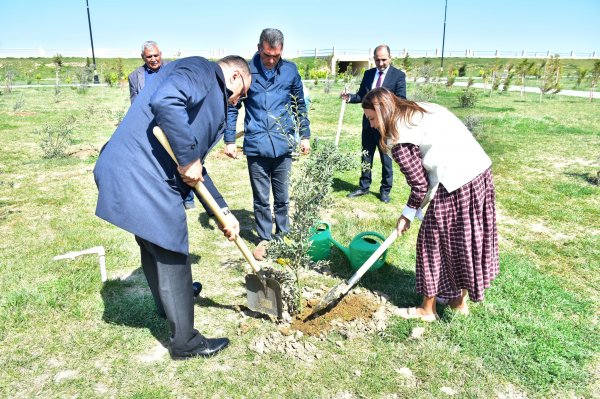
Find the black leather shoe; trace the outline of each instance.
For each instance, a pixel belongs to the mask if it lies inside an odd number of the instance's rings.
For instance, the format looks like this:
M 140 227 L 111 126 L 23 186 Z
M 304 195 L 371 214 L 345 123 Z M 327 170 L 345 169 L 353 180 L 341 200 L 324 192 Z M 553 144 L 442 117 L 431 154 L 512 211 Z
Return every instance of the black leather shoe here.
M 389 203 L 390 201 L 390 195 L 385 193 L 381 193 L 380 196 L 380 200 L 385 203 Z
M 353 198 L 367 194 L 370 191 L 367 189 L 357 189 L 356 191 L 352 192 L 347 195 L 348 198 Z
M 203 288 L 201 283 L 196 281 L 197 282 L 193 282 L 193 291 L 194 297 L 198 297 L 202 290 L 202 288 Z
M 170 354 L 172 359 L 176 360 L 180 360 L 195 357 L 209 357 L 214 355 L 229 345 L 230 342 L 228 338 L 204 338 L 202 342 L 195 348 L 189 351 L 185 352 L 176 352 L 169 349 Z

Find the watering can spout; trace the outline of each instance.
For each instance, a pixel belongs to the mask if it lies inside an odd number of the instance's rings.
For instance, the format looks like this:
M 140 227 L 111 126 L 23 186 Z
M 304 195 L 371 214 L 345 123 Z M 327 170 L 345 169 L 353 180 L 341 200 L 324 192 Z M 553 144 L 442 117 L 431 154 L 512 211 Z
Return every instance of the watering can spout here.
M 330 241 L 341 251 L 342 251 L 347 258 L 350 259 L 350 252 L 349 248 L 345 247 L 338 242 L 334 239 L 333 238 L 329 238 Z

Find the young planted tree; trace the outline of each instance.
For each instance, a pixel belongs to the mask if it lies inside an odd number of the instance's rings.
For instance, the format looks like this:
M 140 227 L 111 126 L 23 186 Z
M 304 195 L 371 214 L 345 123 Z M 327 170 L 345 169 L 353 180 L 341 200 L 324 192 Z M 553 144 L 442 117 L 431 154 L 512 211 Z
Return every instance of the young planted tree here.
M 579 66 L 576 71 L 576 87 L 579 88 L 581 84 L 586 77 L 589 70 L 583 67 Z
M 589 102 L 592 102 L 595 89 L 595 88 L 598 83 L 600 79 L 600 60 L 596 60 L 593 67 L 591 71 L 591 85 L 590 89 Z
M 448 73 L 446 82 L 445 86 L 449 88 L 453 86 L 455 82 L 458 72 L 455 66 L 453 65 L 448 69 Z
M 543 94 L 551 92 L 555 94 L 561 91 L 560 82 L 562 65 L 559 55 L 551 56 L 548 60 L 543 60 L 543 68 L 541 65 L 539 70 L 543 70 L 542 81 L 540 87 L 540 102 L 541 102 Z
M 59 84 L 59 73 L 63 65 L 63 61 L 62 56 L 61 54 L 56 54 L 53 58 L 53 62 L 55 66 L 55 85 L 58 86 Z
M 402 60 L 400 65 L 402 70 L 406 73 L 410 71 L 412 68 L 412 62 L 409 57 L 409 54 L 408 51 Z
M 534 62 L 530 62 L 527 58 L 524 58 L 516 67 L 516 73 L 520 79 L 521 87 L 520 93 L 522 98 L 525 89 L 525 85 L 526 77 L 531 74 L 532 69 L 534 65 Z
M 506 74 L 503 83 L 503 92 L 507 92 L 510 86 L 512 78 L 513 78 L 513 72 L 514 64 L 510 63 L 506 66 L 505 72 Z
M 293 314 L 300 313 L 302 308 L 301 299 L 301 286 L 300 273 L 302 269 L 314 265 L 308 253 L 310 246 L 311 229 L 319 219 L 321 210 L 327 203 L 333 180 L 334 172 L 341 170 L 349 170 L 355 166 L 355 156 L 342 153 L 330 142 L 319 142 L 315 140 L 308 158 L 300 159 L 291 176 L 290 199 L 292 203 L 290 215 L 290 230 L 282 239 L 270 241 L 268 253 L 271 258 L 278 259 L 278 263 L 284 268 L 286 273 L 293 276 L 292 280 L 295 285 L 293 304 L 288 304 L 288 313 Z M 298 138 L 305 127 L 301 125 L 302 116 L 298 112 L 298 103 L 296 98 L 292 96 L 291 106 L 287 108 L 288 115 L 284 115 L 275 119 L 284 133 L 282 118 L 292 117 L 295 138 L 288 138 L 288 142 L 293 153 L 297 152 Z M 319 261 L 316 266 L 322 265 L 328 261 Z

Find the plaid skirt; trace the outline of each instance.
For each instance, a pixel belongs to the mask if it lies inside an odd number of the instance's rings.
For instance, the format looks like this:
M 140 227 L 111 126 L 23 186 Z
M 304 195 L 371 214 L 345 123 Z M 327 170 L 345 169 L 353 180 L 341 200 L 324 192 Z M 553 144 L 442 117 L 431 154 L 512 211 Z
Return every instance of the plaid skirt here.
M 484 291 L 499 272 L 498 241 L 495 208 L 495 191 L 490 168 L 468 183 L 450 194 L 441 184 L 430 204 L 420 228 L 417 241 L 416 282 L 416 292 L 429 297 L 455 298 L 461 295 L 461 289 L 467 289 L 471 301 L 483 301 Z

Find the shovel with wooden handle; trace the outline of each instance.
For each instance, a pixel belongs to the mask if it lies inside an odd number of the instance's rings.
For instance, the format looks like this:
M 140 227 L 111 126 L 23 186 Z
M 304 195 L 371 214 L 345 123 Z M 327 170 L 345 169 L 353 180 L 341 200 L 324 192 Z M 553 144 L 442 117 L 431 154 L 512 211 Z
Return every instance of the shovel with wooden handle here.
M 313 310 L 310 315 L 305 318 L 305 320 L 312 318 L 315 315 L 328 307 L 334 302 L 337 304 L 350 290 L 358 281 L 382 255 L 398 236 L 398 232 L 395 228 L 388 237 L 354 274 L 349 280 L 342 282 L 329 291 L 319 302 Z
M 346 100 L 342 98 L 341 105 L 340 115 L 339 116 L 337 130 L 334 144 L 336 148 L 337 146 L 338 148 L 339 139 L 343 122 L 346 104 Z M 347 85 L 344 89 L 343 93 L 347 93 Z
M 235 243 L 252 268 L 254 274 L 250 274 L 245 276 L 247 293 L 248 308 L 254 311 L 271 315 L 282 318 L 282 302 L 281 287 L 278 281 L 274 279 L 266 277 L 263 271 L 257 263 L 244 241 L 238 236 L 235 237 Z M 193 188 L 198 197 L 205 203 L 215 216 L 220 225 L 225 226 L 227 222 L 223 213 L 220 207 L 206 187 L 202 182 L 198 182 Z M 176 163 L 177 161 L 165 134 L 159 126 L 155 126 L 153 130 L 155 136 Z

